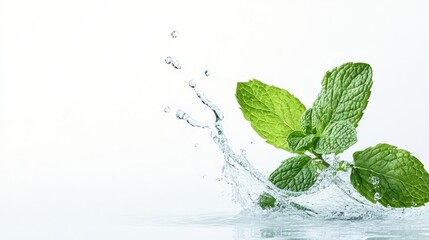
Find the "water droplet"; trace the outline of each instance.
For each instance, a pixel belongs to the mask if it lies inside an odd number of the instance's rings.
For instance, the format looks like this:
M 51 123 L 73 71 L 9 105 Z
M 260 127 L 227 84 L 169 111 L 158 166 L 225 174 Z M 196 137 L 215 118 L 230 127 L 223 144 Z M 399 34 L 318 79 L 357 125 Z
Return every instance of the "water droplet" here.
M 171 64 L 172 62 L 173 61 L 171 56 L 167 56 L 165 59 L 165 63 L 167 64 Z
M 374 195 L 374 200 L 378 201 L 379 200 L 382 198 L 379 192 L 376 192 Z
M 177 69 L 181 69 L 181 65 L 179 61 L 177 59 L 173 61 L 172 62 L 172 66 Z
M 184 118 L 186 114 L 183 110 L 179 109 L 176 111 L 176 117 L 179 119 L 183 119 Z
M 411 205 L 414 207 L 418 206 L 417 205 L 417 203 L 413 201 L 412 200 Z
M 165 114 L 166 113 L 169 113 L 171 110 L 172 109 L 168 106 L 167 105 L 164 109 Z
M 199 145 L 199 143 L 195 143 L 194 147 L 197 148 Z
M 378 185 L 379 183 L 379 178 L 375 176 L 371 176 L 370 178 L 372 185 Z
M 178 34 L 178 32 L 176 31 L 172 31 L 171 34 L 172 39 L 173 38 L 177 38 Z
M 195 80 L 190 80 L 189 83 L 188 83 L 191 88 L 195 88 L 197 84 Z
M 254 143 L 254 141 L 252 141 L 249 143 L 253 145 Z
M 205 70 L 204 75 L 205 73 L 206 77 L 209 77 L 211 74 L 209 70 Z

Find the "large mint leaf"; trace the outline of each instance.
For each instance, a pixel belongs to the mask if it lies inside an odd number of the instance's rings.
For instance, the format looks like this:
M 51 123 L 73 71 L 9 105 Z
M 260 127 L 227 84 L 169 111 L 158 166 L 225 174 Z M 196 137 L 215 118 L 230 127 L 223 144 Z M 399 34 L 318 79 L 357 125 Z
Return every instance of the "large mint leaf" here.
M 323 133 L 325 129 L 332 123 L 339 121 L 349 121 L 356 128 L 365 108 L 366 108 L 370 94 L 370 90 L 372 85 L 372 70 L 369 64 L 361 63 L 346 63 L 337 68 L 327 72 L 322 81 L 322 89 L 313 105 L 313 110 L 316 123 L 316 129 L 319 134 Z
M 248 82 L 241 82 L 237 84 L 236 97 L 243 113 L 244 117 L 251 122 L 251 125 L 256 132 L 269 143 L 278 148 L 289 150 L 286 140 L 291 132 L 301 130 L 301 121 L 300 121 L 302 114 L 305 110 L 305 106 L 295 97 L 286 90 L 265 84 L 255 79 Z
M 384 206 L 399 207 L 412 207 L 421 206 L 429 201 L 429 175 L 425 170 L 423 164 L 416 158 L 407 151 L 399 149 L 397 147 L 386 144 L 380 144 L 376 146 L 367 148 L 363 151 L 357 152 L 353 155 L 355 163 L 352 170 L 350 178 L 355 189 L 367 199 L 373 203 L 378 202 Z
M 316 142 L 314 146 L 314 151 L 321 154 L 325 154 L 334 153 L 338 154 L 344 151 L 357 142 L 356 130 L 350 122 L 346 121 L 338 121 L 340 122 L 335 122 L 329 125 L 325 130 L 321 136 Z
M 312 134 L 308 135 L 300 131 L 296 131 L 294 132 L 293 132 L 288 136 L 287 141 L 289 148 L 294 152 L 303 152 L 306 150 L 310 149 L 311 146 L 312 148 L 313 143 L 315 140 L 316 136 Z
M 315 183 L 317 178 L 319 174 L 317 169 L 323 167 L 318 163 L 313 162 L 312 158 L 306 155 L 298 155 L 285 160 L 284 160 L 278 168 L 270 175 L 269 179 L 273 184 L 279 188 L 297 192 L 306 191 Z

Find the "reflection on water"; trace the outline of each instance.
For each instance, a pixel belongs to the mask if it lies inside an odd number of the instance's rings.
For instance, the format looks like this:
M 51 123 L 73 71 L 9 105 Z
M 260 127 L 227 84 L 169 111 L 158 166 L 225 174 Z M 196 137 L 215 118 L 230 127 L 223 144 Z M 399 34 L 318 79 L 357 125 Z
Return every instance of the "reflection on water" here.
M 312 217 L 290 216 L 279 213 L 269 213 L 256 216 L 253 214 L 242 213 L 235 216 L 203 216 L 176 218 L 171 224 L 187 228 L 204 230 L 209 238 L 211 232 L 220 231 L 232 231 L 232 239 L 239 240 L 278 239 L 429 239 L 429 218 L 421 215 L 416 217 L 407 216 L 399 219 L 396 216 L 392 218 L 388 217 L 380 219 L 361 220 L 320 219 Z

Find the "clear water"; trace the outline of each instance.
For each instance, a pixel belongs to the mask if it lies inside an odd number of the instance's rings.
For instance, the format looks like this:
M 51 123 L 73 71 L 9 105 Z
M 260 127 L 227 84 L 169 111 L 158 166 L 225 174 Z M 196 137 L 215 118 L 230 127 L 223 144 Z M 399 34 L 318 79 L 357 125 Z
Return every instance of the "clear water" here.
M 412 217 L 399 218 L 395 217 L 386 217 L 378 219 L 364 220 L 317 219 L 298 216 L 292 216 L 282 213 L 253 213 L 243 212 L 237 215 L 209 215 L 189 216 L 171 217 L 160 219 L 156 221 L 151 220 L 150 224 L 146 225 L 147 229 L 155 236 L 153 239 L 174 239 L 223 239 L 246 240 L 269 239 L 347 239 L 351 240 L 356 239 L 429 239 L 429 227 L 427 223 L 428 218 L 421 215 Z
M 221 231 L 232 233 L 227 239 L 343 239 L 429 239 L 429 212 L 427 207 L 400 209 L 386 208 L 368 201 L 355 191 L 349 181 L 350 172 L 335 172 L 341 163 L 338 156 L 332 155 L 323 155 L 323 159 L 332 165 L 321 173 L 315 185 L 307 191 L 298 193 L 279 189 L 275 186 L 249 162 L 243 149 L 236 151 L 229 145 L 227 136 L 223 129 L 223 114 L 219 107 L 210 101 L 198 87 L 196 80 L 190 80 L 189 85 L 203 104 L 214 113 L 214 123 L 205 123 L 192 118 L 190 114 L 180 109 L 176 110 L 176 117 L 186 122 L 191 126 L 205 130 L 224 155 L 224 163 L 221 174 L 224 181 L 231 186 L 233 200 L 241 205 L 243 210 L 239 215 L 183 216 L 157 222 L 152 222 L 153 226 L 165 226 L 194 229 L 205 229 L 209 238 L 212 232 Z M 277 201 L 282 203 L 282 207 L 270 210 L 262 210 L 257 204 L 259 196 L 264 193 L 268 193 L 275 197 Z M 376 189 L 380 180 L 374 176 L 371 181 Z M 373 199 L 379 200 L 383 197 L 376 192 Z

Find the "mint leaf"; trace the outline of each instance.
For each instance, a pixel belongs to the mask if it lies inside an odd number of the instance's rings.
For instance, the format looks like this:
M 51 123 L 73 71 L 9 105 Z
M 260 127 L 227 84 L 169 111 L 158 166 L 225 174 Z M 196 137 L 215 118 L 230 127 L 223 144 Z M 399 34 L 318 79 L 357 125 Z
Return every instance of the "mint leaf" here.
M 309 189 L 316 181 L 319 174 L 317 170 L 323 167 L 318 163 L 313 162 L 312 158 L 306 155 L 298 155 L 285 160 L 284 160 L 278 168 L 270 175 L 269 179 L 273 184 L 279 188 L 297 192 L 305 191 Z
M 305 110 L 305 106 L 295 97 L 286 90 L 265 84 L 255 79 L 248 82 L 241 82 L 237 84 L 236 97 L 243 113 L 244 117 L 251 122 L 251 125 L 256 132 L 269 143 L 278 148 L 281 148 L 290 151 L 286 141 L 290 133 L 301 130 L 301 121 L 300 121 L 302 114 Z
M 290 149 L 294 152 L 303 152 L 308 149 L 312 146 L 316 136 L 312 134 L 311 135 L 307 135 L 304 133 L 300 131 L 296 131 L 291 133 L 288 137 L 287 142 Z
M 338 121 L 340 122 L 335 122 L 329 125 L 325 130 L 319 139 L 314 146 L 314 151 L 318 153 L 323 154 L 335 153 L 337 154 L 342 152 L 357 142 L 356 130 L 350 122 L 346 121 Z
M 270 175 L 269 180 L 277 187 L 281 189 L 285 189 L 291 191 L 299 192 L 308 190 L 316 181 L 319 174 L 318 169 L 322 170 L 322 169 L 326 168 L 322 163 L 313 161 L 313 159 L 306 155 L 297 155 L 283 161 L 281 165 Z M 272 208 L 276 206 L 276 199 L 272 196 L 266 193 L 264 193 L 259 197 L 258 202 L 260 206 L 264 209 L 268 208 Z M 297 204 L 295 207 L 299 209 L 306 210 L 306 208 Z
M 314 134 L 316 133 L 315 124 L 314 112 L 313 112 L 312 108 L 310 108 L 306 110 L 302 116 L 301 121 L 302 128 L 304 133 L 309 134 Z
M 261 195 L 260 194 L 258 201 L 259 204 L 262 209 L 273 208 L 274 208 L 276 203 L 276 199 L 272 196 L 266 193 L 265 193 Z
M 313 105 L 313 110 L 315 118 L 317 132 L 320 134 L 331 124 L 338 121 L 349 121 L 356 128 L 360 119 L 363 115 L 363 112 L 367 105 L 370 94 L 370 90 L 372 85 L 372 70 L 369 64 L 361 63 L 346 63 L 337 68 L 327 72 L 322 81 L 322 89 Z
M 429 175 L 425 170 L 423 164 L 416 158 L 407 151 L 399 149 L 397 147 L 386 144 L 380 144 L 376 146 L 367 148 L 363 151 L 357 152 L 353 155 L 355 161 L 350 178 L 355 189 L 367 199 L 373 203 L 378 202 L 384 206 L 399 207 L 412 207 L 421 206 L 429 201 Z

